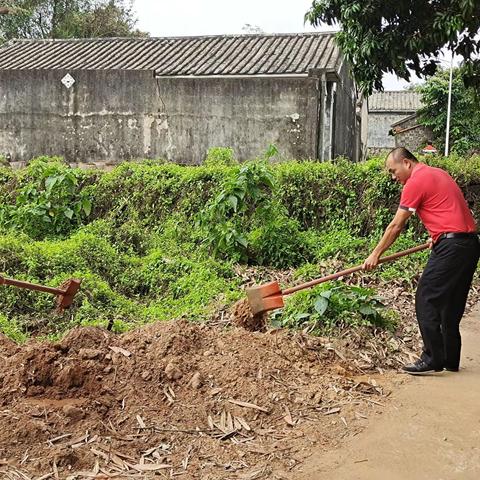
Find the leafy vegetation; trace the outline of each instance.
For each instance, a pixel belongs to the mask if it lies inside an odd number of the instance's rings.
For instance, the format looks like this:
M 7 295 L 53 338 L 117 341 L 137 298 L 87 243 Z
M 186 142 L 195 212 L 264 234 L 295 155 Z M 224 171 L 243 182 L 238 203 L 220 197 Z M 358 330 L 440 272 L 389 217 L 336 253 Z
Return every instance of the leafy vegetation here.
M 465 87 L 462 77 L 462 68 L 456 68 L 453 73 L 450 127 L 450 151 L 463 155 L 468 155 L 480 151 L 480 112 L 478 106 L 478 92 L 472 87 Z M 445 141 L 449 84 L 449 70 L 441 70 L 416 89 L 422 94 L 423 108 L 418 112 L 423 124 L 431 128 L 436 138 L 436 145 L 443 149 Z
M 380 2 L 376 0 L 314 0 L 312 6 L 306 15 L 306 20 L 315 26 L 326 23 L 331 26 L 341 25 L 342 29 L 337 35 L 337 40 L 346 58 L 352 66 L 352 72 L 361 88 L 366 94 L 371 94 L 373 89 L 382 90 L 382 73 L 394 73 L 409 82 L 410 76 L 409 68 L 419 76 L 431 76 L 439 66 L 438 58 L 441 50 L 445 47 L 457 55 L 461 55 L 466 63 L 465 77 L 469 84 L 479 86 L 480 61 L 477 56 L 480 42 L 477 34 L 480 28 L 480 2 L 473 0 L 387 0 Z
M 220 167 L 233 166 L 239 163 L 235 160 L 233 148 L 229 147 L 213 147 L 208 150 L 207 155 L 204 161 L 204 165 L 208 167 Z
M 399 190 L 383 171 L 383 159 L 374 159 L 360 164 L 301 162 L 271 164 L 262 159 L 242 164 L 222 165 L 220 161 L 197 167 L 180 166 L 162 162 L 126 163 L 109 172 L 88 172 L 69 168 L 60 159 L 38 158 L 25 169 L 14 171 L 0 166 L 0 274 L 56 287 L 71 276 L 84 279 L 73 309 L 60 316 L 52 314 L 52 295 L 0 286 L 1 330 L 19 340 L 31 334 L 58 336 L 74 325 L 110 325 L 118 332 L 146 322 L 183 317 L 199 321 L 241 298 L 242 271 L 248 266 L 257 267 L 260 275 L 273 268 L 293 269 L 297 281 L 319 277 L 332 262 L 347 267 L 361 262 L 377 240 L 397 206 Z M 334 283 L 293 297 L 278 320 L 282 325 L 312 329 L 318 333 L 347 325 L 388 325 L 390 317 L 382 308 L 374 292 Z M 427 159 L 449 170 L 462 186 L 478 215 L 480 203 L 475 185 L 480 181 L 480 157 L 464 158 Z M 383 267 L 369 276 L 414 282 L 427 253 L 423 252 Z M 421 242 L 426 236 L 417 222 L 413 221 L 394 247 L 399 250 Z
M 307 244 L 296 220 L 288 218 L 287 210 L 277 198 L 277 186 L 272 167 L 264 160 L 248 162 L 232 171 L 232 175 L 228 177 L 220 191 L 199 214 L 199 224 L 202 228 L 204 240 L 211 252 L 219 257 L 239 262 L 252 263 L 280 268 L 297 264 L 306 257 Z
M 354 327 L 374 325 L 387 328 L 394 325 L 394 315 L 390 312 L 386 313 L 381 298 L 376 295 L 373 289 L 347 285 L 340 282 L 330 284 L 323 284 L 306 291 L 302 291 L 287 301 L 285 308 L 274 315 L 273 322 L 284 327 L 305 328 L 311 332 L 325 334 L 331 333 L 337 328 Z
M 58 158 L 47 158 L 41 157 L 32 162 L 28 170 L 18 177 L 17 189 L 15 193 L 15 206 L 7 203 L 0 205 L 0 217 L 5 226 L 15 228 L 29 235 L 33 238 L 41 238 L 51 235 L 65 235 L 78 226 L 89 217 L 91 210 L 91 202 L 87 191 L 82 189 L 82 181 L 86 180 L 85 174 L 78 170 L 71 169 Z
M 22 0 L 14 1 L 4 0 L 0 5 L 7 9 L 9 14 L 0 16 L 0 43 L 15 38 L 86 38 L 109 37 L 146 36 L 146 34 L 135 29 L 136 20 L 133 12 L 132 3 L 124 0 Z

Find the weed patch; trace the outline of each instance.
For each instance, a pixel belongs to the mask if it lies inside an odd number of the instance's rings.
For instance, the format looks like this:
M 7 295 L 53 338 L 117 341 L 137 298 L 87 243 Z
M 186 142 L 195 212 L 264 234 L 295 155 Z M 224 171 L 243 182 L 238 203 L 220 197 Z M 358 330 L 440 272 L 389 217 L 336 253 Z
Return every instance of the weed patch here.
M 238 274 L 238 264 L 269 269 L 294 269 L 292 278 L 303 280 L 315 277 L 361 263 L 375 244 L 397 207 L 400 190 L 383 171 L 383 158 L 355 164 L 340 160 L 336 162 L 291 162 L 272 164 L 268 158 L 276 153 L 273 148 L 262 159 L 238 165 L 229 149 L 210 150 L 204 166 L 190 167 L 159 162 L 125 163 L 110 172 L 87 172 L 70 168 L 59 159 L 38 158 L 23 170 L 14 171 L 0 166 L 0 274 L 57 287 L 68 278 L 81 276 L 84 280 L 73 309 L 58 317 L 52 314 L 53 296 L 0 286 L 1 331 L 19 340 L 30 334 L 59 336 L 74 325 L 112 325 L 116 332 L 150 321 L 178 318 L 201 320 L 241 298 L 243 284 L 252 280 Z M 329 331 L 339 326 L 376 325 L 389 326 L 389 318 L 371 291 L 359 291 L 337 284 L 295 295 L 275 320 L 286 326 L 311 329 L 317 332 Z M 459 183 L 478 218 L 480 201 L 480 158 L 463 159 L 452 157 L 447 159 L 426 159 L 430 163 L 448 169 Z M 428 251 L 383 266 L 365 277 L 400 280 L 410 285 L 415 284 Z M 391 250 L 402 250 L 424 241 L 427 236 L 418 221 L 413 220 Z

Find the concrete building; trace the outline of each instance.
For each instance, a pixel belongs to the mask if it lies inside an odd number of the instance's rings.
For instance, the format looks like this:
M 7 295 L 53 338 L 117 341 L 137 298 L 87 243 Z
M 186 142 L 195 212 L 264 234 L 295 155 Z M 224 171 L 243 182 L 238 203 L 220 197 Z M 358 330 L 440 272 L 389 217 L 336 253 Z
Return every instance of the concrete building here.
M 71 163 L 94 163 L 100 166 L 131 159 L 162 158 L 175 162 L 189 164 L 201 163 L 210 147 L 227 146 L 233 148 L 238 160 L 253 158 L 263 153 L 273 142 L 284 158 L 314 158 L 322 160 L 342 155 L 357 160 L 362 149 L 359 107 L 353 80 L 331 33 L 306 33 L 302 34 L 216 36 L 199 37 L 50 40 L 14 40 L 0 48 L 0 153 L 15 163 L 22 163 L 38 155 L 62 155 Z
M 394 136 L 390 135 L 389 133 L 393 125 L 413 115 L 422 105 L 419 93 L 408 91 L 386 91 L 372 94 L 368 99 L 368 153 L 374 155 L 383 151 L 393 149 L 396 145 Z

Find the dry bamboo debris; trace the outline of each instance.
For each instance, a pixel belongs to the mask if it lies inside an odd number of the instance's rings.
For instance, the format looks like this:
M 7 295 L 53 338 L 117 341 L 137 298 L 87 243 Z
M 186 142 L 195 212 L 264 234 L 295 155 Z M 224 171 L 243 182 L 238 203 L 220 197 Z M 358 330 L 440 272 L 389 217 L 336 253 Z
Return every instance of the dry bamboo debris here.
M 86 444 L 94 443 L 98 438 L 98 434 L 91 437 L 87 430 L 84 435 L 70 439 L 68 441 L 59 443 L 63 447 L 67 447 L 78 448 Z M 50 447 L 54 447 L 54 444 L 61 440 L 66 439 L 72 436 L 73 434 L 67 433 L 48 440 L 47 439 L 47 443 Z
M 13 412 L 9 410 L 2 410 L 4 411 L 0 411 L 0 416 L 8 417 L 13 420 L 19 420 L 19 417 L 13 415 Z M 11 391 L 17 391 L 15 390 L 17 389 L 13 390 Z
M 140 427 L 140 429 L 145 429 L 147 428 L 145 423 L 142 417 L 138 414 L 136 415 L 136 419 Z
M 4 478 L 10 480 L 32 480 L 34 479 L 20 470 L 14 467 L 10 467 L 6 470 L 2 469 L 0 469 L 0 474 L 2 474 L 2 478 Z M 44 478 L 51 478 L 53 474 L 54 473 L 50 473 Z
M 166 384 L 164 387 L 163 392 L 167 401 L 169 405 L 173 404 L 175 402 L 176 396 L 173 390 L 170 385 Z
M 259 480 L 263 478 L 269 478 L 271 472 L 270 468 L 266 465 L 258 469 L 258 468 L 250 472 L 241 475 L 236 477 L 239 480 Z
M 265 413 L 270 413 L 269 409 L 262 407 L 252 403 L 241 401 L 233 399 L 229 399 L 228 402 L 242 407 L 254 409 Z
M 47 439 L 47 443 L 51 446 L 53 446 L 53 442 L 54 443 L 62 439 L 70 437 L 73 434 L 68 433 L 66 434 L 64 434 L 48 440 Z
M 96 445 L 97 448 L 91 447 L 90 451 L 97 458 L 96 463 L 100 469 L 100 463 L 98 459 L 104 460 L 106 466 L 110 468 L 111 472 L 118 476 L 118 473 L 122 473 L 122 475 L 140 472 L 152 472 L 174 468 L 171 463 L 166 463 L 167 458 L 159 454 L 158 450 L 160 446 L 155 447 L 146 451 L 138 460 L 113 449 L 109 446 L 101 445 Z M 94 467 L 94 474 L 96 469 Z
M 213 437 L 223 440 L 231 438 L 237 434 L 246 436 L 242 431 L 249 432 L 253 430 L 244 418 L 232 415 L 230 411 L 222 410 L 219 416 L 214 420 L 210 414 L 207 418 L 207 423 L 210 431 L 218 430 L 218 433 L 213 433 Z
M 107 347 L 115 353 L 120 354 L 128 358 L 129 357 L 133 354 L 129 351 L 120 347 L 112 346 Z
M 283 418 L 288 425 L 292 427 L 296 424 L 298 420 L 296 421 L 293 420 L 291 413 L 287 406 L 285 406 L 285 414 L 283 417 Z

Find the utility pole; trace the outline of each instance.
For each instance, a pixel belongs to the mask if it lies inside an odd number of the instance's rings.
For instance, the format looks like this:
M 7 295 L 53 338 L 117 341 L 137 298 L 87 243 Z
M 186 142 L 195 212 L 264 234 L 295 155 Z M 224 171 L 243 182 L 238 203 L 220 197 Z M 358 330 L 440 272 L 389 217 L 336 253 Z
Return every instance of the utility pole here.
M 452 50 L 452 56 L 450 65 L 449 88 L 448 98 L 447 113 L 446 133 L 445 144 L 445 157 L 447 157 L 449 153 L 449 134 L 450 128 L 451 106 L 452 87 L 453 73 L 453 63 L 454 55 Z

